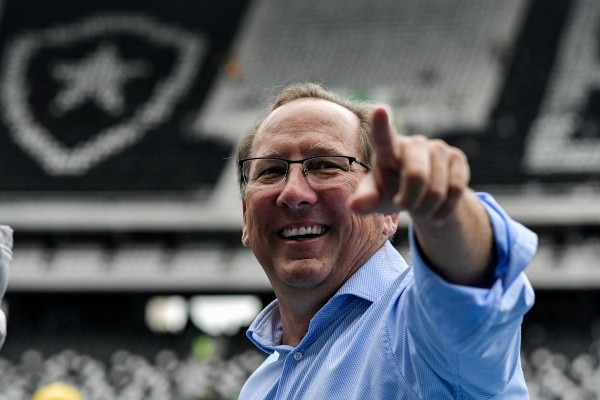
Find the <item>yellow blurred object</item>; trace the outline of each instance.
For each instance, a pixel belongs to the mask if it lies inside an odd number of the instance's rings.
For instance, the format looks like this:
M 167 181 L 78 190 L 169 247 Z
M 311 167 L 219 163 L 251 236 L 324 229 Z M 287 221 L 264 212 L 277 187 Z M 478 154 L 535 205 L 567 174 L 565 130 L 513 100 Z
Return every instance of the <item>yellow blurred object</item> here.
M 31 400 L 84 400 L 84 398 L 77 389 L 70 385 L 62 382 L 57 382 L 44 386 L 38 389 L 34 394 Z

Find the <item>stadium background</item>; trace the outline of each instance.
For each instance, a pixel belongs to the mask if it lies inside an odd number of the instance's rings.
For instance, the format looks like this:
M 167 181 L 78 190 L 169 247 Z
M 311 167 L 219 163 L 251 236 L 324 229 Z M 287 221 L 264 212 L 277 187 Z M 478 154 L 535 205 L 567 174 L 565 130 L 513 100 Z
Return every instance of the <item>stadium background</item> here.
M 600 3 L 594 0 L 382 0 L 319 1 L 237 0 L 214 2 L 195 0 L 130 0 L 80 1 L 2 0 L 0 10 L 0 221 L 15 228 L 15 253 L 3 308 L 8 313 L 9 335 L 0 353 L 0 399 L 29 399 L 37 388 L 58 380 L 75 386 L 89 399 L 232 399 L 263 356 L 246 341 L 243 331 L 258 309 L 274 298 L 263 273 L 249 251 L 241 246 L 240 210 L 232 159 L 235 143 L 276 89 L 296 81 L 317 80 L 346 96 L 388 103 L 395 112 L 395 124 L 403 133 L 419 132 L 442 138 L 464 150 L 471 160 L 473 187 L 493 193 L 508 212 L 540 235 L 540 252 L 527 272 L 537 292 L 537 303 L 525 319 L 523 333 L 523 362 L 532 399 L 600 399 L 600 201 Z M 393 244 L 406 254 L 405 219 Z

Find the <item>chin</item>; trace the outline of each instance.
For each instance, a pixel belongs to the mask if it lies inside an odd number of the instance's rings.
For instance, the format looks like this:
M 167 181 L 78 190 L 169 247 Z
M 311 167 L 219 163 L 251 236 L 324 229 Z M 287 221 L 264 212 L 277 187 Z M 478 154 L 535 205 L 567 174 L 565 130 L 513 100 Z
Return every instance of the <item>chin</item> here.
M 331 271 L 325 268 L 321 262 L 313 263 L 307 261 L 309 260 L 297 260 L 280 272 L 280 276 L 287 285 L 301 289 L 311 289 L 320 285 L 330 276 Z

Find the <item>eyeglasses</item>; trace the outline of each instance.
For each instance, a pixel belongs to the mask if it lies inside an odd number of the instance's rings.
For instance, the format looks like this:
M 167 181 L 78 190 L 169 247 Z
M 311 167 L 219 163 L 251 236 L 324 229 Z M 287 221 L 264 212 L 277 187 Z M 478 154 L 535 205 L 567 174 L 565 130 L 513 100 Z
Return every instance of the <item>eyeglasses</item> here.
M 239 161 L 239 166 L 241 173 L 243 182 L 249 187 L 270 187 L 278 185 L 285 181 L 288 175 L 290 165 L 295 163 L 302 164 L 303 173 L 306 178 L 313 188 L 318 188 L 329 187 L 341 185 L 349 181 L 352 162 L 358 164 L 370 171 L 370 166 L 366 164 L 354 157 L 348 156 L 316 156 L 300 160 L 289 160 L 273 157 L 260 157 L 243 159 Z

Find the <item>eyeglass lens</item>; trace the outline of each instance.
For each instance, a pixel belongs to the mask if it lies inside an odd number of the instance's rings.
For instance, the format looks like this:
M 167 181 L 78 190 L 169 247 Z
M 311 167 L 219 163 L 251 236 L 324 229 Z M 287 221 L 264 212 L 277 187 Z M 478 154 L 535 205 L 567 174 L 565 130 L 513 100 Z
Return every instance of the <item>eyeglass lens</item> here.
M 348 179 L 347 173 L 350 169 L 350 161 L 347 157 L 339 156 L 328 156 L 324 157 L 313 157 L 302 161 L 303 172 L 310 183 L 315 186 L 333 186 L 345 183 Z M 269 158 L 259 159 L 246 160 L 243 165 L 243 172 L 245 183 L 249 186 L 270 186 L 282 183 L 285 179 L 288 173 L 289 164 L 298 162 Z

